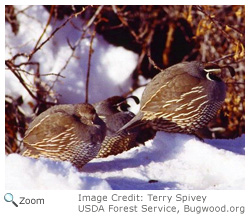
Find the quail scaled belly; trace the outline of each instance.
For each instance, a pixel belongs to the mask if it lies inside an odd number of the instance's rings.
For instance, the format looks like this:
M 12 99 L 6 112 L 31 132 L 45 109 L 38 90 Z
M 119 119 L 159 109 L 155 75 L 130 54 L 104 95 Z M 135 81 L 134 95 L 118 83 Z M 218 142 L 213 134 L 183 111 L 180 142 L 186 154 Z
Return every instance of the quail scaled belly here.
M 154 130 L 178 133 L 185 133 L 192 134 L 199 129 L 203 128 L 215 115 L 220 108 L 224 101 L 226 93 L 226 85 L 216 74 L 222 71 L 220 66 L 209 64 L 204 64 L 200 62 L 195 61 L 191 62 L 185 62 L 174 65 L 164 70 L 155 76 L 152 80 L 146 87 L 143 93 L 139 113 L 118 132 L 127 131 L 141 125 L 150 124 Z
M 79 169 L 83 167 L 83 166 L 97 155 L 100 149 L 101 145 L 106 133 L 106 125 L 98 116 L 93 106 L 91 104 L 84 104 L 66 105 L 59 105 L 51 107 L 33 120 L 25 134 L 25 136 L 23 140 L 25 149 L 21 155 L 35 158 L 44 157 L 55 160 L 66 161 L 70 161 L 73 165 Z
M 116 133 L 119 129 L 131 120 L 135 115 L 131 112 L 127 110 L 129 106 L 126 101 L 128 99 L 120 96 L 114 96 L 94 104 L 93 104 L 99 117 L 104 121 L 107 127 L 106 137 L 103 142 L 100 150 L 96 158 L 101 158 L 106 157 L 110 155 L 116 155 L 133 147 L 136 146 L 136 137 L 138 133 L 136 130 L 130 133 L 125 132 L 121 133 Z M 131 97 L 136 101 L 136 100 L 132 95 Z

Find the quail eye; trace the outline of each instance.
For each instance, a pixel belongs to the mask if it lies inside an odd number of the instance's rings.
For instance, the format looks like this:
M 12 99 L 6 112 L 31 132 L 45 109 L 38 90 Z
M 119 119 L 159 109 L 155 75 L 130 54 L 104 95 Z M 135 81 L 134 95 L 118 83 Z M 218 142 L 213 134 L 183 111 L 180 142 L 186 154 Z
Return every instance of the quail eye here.
M 128 111 L 129 106 L 130 107 L 127 103 L 125 103 L 117 105 L 117 110 L 122 111 L 120 112 L 124 111 Z
M 211 73 L 206 73 L 206 78 L 211 81 L 221 81 L 221 79 L 213 74 Z

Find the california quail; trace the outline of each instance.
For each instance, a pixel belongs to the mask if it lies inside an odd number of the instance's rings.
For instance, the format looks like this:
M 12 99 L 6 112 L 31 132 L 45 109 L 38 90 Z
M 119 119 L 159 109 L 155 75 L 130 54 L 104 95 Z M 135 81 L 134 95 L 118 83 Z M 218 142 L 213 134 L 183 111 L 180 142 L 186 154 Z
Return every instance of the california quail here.
M 127 98 L 120 96 L 114 96 L 99 102 L 93 104 L 94 107 L 99 117 L 106 123 L 107 129 L 106 135 L 108 135 L 108 136 L 113 134 L 118 130 L 125 124 L 131 120 L 135 115 L 132 112 L 128 111 L 128 107 L 131 107 L 126 103 Z M 139 104 L 139 99 L 138 99 L 133 96 L 129 96 L 134 98 Z
M 220 78 L 215 75 L 220 72 L 222 67 L 212 64 L 205 64 L 195 61 L 190 62 L 183 62 L 170 67 L 157 74 L 146 87 L 143 93 L 139 113 L 118 132 L 131 129 L 146 123 L 151 125 L 156 131 L 161 131 L 193 134 L 197 130 L 205 126 L 213 117 L 221 106 L 225 98 L 226 92 L 226 85 Z M 231 73 L 232 68 L 228 67 Z
M 128 99 L 120 96 L 114 96 L 94 104 L 93 104 L 99 117 L 104 121 L 107 127 L 106 137 L 102 143 L 102 145 L 97 157 L 98 158 L 106 157 L 110 155 L 116 155 L 133 147 L 136 146 L 136 137 L 139 132 L 135 131 L 128 133 L 127 132 L 116 134 L 117 131 L 134 117 L 135 115 L 131 112 L 127 110 L 129 106 L 126 101 Z M 140 100 L 133 96 L 129 96 L 133 98 L 138 104 Z
M 33 120 L 25 134 L 25 136 L 23 140 L 25 149 L 22 155 L 34 158 L 44 157 L 49 158 L 54 160 L 69 161 L 78 169 L 82 168 L 85 164 L 96 156 L 100 150 L 101 144 L 105 136 L 106 128 L 105 124 L 97 115 L 93 106 L 89 104 L 77 104 L 73 105 L 67 104 L 69 105 L 59 105 L 51 107 Z

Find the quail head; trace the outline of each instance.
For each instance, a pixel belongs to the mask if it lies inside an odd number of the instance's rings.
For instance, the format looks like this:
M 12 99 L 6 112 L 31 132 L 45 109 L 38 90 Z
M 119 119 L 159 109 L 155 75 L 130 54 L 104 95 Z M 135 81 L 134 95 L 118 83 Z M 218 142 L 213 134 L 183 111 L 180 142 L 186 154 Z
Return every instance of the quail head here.
M 128 108 L 131 106 L 127 104 L 127 98 L 124 97 L 120 96 L 114 96 L 93 104 L 94 107 L 99 117 L 106 123 L 107 129 L 106 135 L 108 135 L 108 136 L 113 134 L 119 130 L 122 126 L 128 122 L 135 116 L 132 112 L 128 111 Z M 134 96 L 127 97 L 129 98 L 133 98 L 137 103 L 139 103 L 139 99 L 138 98 Z
M 97 156 L 99 158 L 106 157 L 110 155 L 115 155 L 124 151 L 128 150 L 136 145 L 135 139 L 137 135 L 137 131 L 133 131 L 133 133 L 127 133 L 127 132 L 116 134 L 117 131 L 128 122 L 135 116 L 132 112 L 128 111 L 129 106 L 126 101 L 128 99 L 120 96 L 114 96 L 94 104 L 93 104 L 99 117 L 104 121 L 107 127 L 106 137 L 103 142 L 100 150 Z M 138 103 L 140 102 L 135 96 L 129 96 L 132 98 Z
M 106 128 L 105 124 L 98 116 L 93 106 L 89 104 L 83 104 L 67 105 L 60 105 L 54 106 L 42 113 L 32 121 L 27 131 L 23 140 L 25 149 L 22 155 L 34 158 L 44 157 L 55 160 L 66 161 L 70 161 L 73 165 L 79 169 L 96 156 L 100 150 L 101 144 L 105 136 Z
M 224 101 L 226 93 L 226 85 L 216 74 L 221 73 L 221 68 L 225 68 L 214 64 L 206 64 L 197 61 L 185 62 L 174 65 L 164 70 L 155 76 L 145 89 L 142 96 L 139 113 L 119 131 L 131 129 L 144 124 L 149 124 L 156 130 L 169 132 L 193 134 L 197 130 L 203 128 L 213 118 Z M 233 72 L 232 68 L 228 66 L 230 72 Z

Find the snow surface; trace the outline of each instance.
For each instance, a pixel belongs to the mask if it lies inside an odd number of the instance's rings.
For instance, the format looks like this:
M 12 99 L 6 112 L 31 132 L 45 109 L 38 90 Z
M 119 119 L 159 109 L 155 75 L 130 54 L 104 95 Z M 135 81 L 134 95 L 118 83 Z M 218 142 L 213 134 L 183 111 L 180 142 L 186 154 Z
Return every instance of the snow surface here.
M 212 145 L 202 142 L 193 136 L 158 132 L 154 140 L 148 141 L 145 146 L 137 147 L 118 155 L 99 159 L 94 159 L 83 167 L 83 171 L 79 172 L 67 162 L 58 162 L 43 158 L 39 160 L 23 157 L 17 154 L 12 154 L 6 157 L 6 188 L 9 189 L 106 189 L 117 189 L 121 190 L 132 189 L 140 190 L 151 189 L 244 189 L 244 183 L 245 173 L 244 166 L 245 156 L 240 154 L 245 143 L 244 136 L 232 141 L 238 141 L 235 145 L 234 152 L 216 147 Z M 220 140 L 210 140 L 215 144 L 220 142 Z M 227 140 L 223 140 L 225 145 Z
M 79 172 L 67 162 L 56 162 L 43 158 L 36 160 L 21 156 L 17 154 L 12 154 L 5 157 L 5 179 L 6 189 L 131 189 L 245 189 L 245 136 L 232 140 L 206 140 L 202 142 L 193 136 L 187 135 L 158 132 L 155 138 L 142 146 L 132 149 L 119 155 L 101 159 L 95 159 L 84 166 L 83 171 Z M 97 35 L 93 44 L 94 51 L 91 62 L 90 91 L 89 102 L 95 102 L 114 95 L 119 95 L 128 91 L 131 85 L 131 75 L 136 66 L 138 55 L 121 47 L 116 47 L 105 42 L 102 37 Z M 61 95 L 60 103 L 75 103 L 84 101 L 85 95 L 85 85 L 90 37 L 81 41 L 80 46 L 62 74 L 66 78 L 62 78 L 55 84 L 55 91 Z M 26 13 L 33 16 L 27 16 L 22 13 L 17 14 L 21 24 L 18 36 L 14 36 L 9 25 L 6 23 L 6 60 L 18 52 L 30 52 L 41 34 L 49 16 L 42 6 L 35 6 L 28 9 Z M 78 39 L 81 33 L 69 23 L 59 32 L 34 56 L 33 61 L 40 62 L 40 74 L 58 73 L 64 65 L 71 53 L 66 39 L 68 38 L 72 45 Z M 6 69 L 5 78 L 6 87 L 4 93 L 16 97 L 22 94 L 25 102 L 23 108 L 28 116 L 32 115 L 27 103 L 32 100 L 28 94 L 13 75 Z M 61 23 L 57 22 L 49 27 L 44 39 Z M 73 23 L 79 27 L 83 21 L 74 18 Z M 140 97 L 144 87 L 133 92 Z M 133 105 L 132 109 L 136 114 L 138 106 Z M 54 80 L 54 75 L 43 79 Z M 141 78 L 142 85 L 148 82 Z M 31 68 L 25 68 L 31 72 L 35 71 Z M 27 76 L 27 82 L 33 77 Z M 25 6 L 17 6 L 21 9 Z

